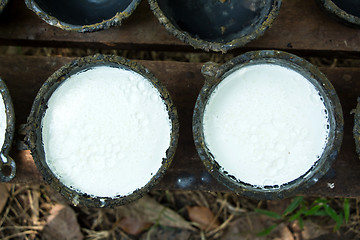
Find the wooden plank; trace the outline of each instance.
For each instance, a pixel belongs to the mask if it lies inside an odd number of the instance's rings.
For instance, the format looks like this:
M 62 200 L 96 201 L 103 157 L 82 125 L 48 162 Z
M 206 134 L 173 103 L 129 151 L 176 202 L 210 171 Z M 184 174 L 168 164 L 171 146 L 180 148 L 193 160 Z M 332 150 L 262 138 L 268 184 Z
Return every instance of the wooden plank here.
M 225 187 L 217 183 L 206 171 L 197 154 L 193 143 L 191 125 L 193 108 L 198 94 L 203 84 L 204 80 L 200 73 L 201 63 L 138 61 L 148 68 L 162 81 L 169 91 L 178 110 L 181 125 L 179 143 L 175 159 L 168 172 L 156 188 L 161 189 L 176 189 L 218 191 L 227 191 Z M 352 135 L 353 117 L 350 113 L 351 109 L 355 108 L 357 96 L 360 92 L 360 69 L 352 68 L 321 68 L 333 84 L 339 96 L 343 107 L 345 122 L 345 131 L 343 145 L 338 158 L 329 174 L 303 194 L 315 196 L 344 197 L 360 197 L 360 162 L 356 154 Z M 13 98 L 17 119 L 17 125 L 24 123 L 29 112 L 33 100 L 40 87 L 49 75 L 65 63 L 71 61 L 73 58 L 47 57 L 20 57 L 0 56 L 0 75 L 7 85 Z M 13 149 L 12 155 L 17 162 L 18 170 L 17 175 L 13 182 L 24 183 L 41 182 L 41 178 L 36 169 L 29 151 Z M 330 188 L 328 184 L 334 184 L 334 188 Z
M 150 10 L 147 1 L 144 0 L 129 19 L 125 20 L 122 26 L 94 33 L 77 33 L 65 31 L 49 25 L 36 16 L 33 12 L 27 9 L 23 0 L 12 0 L 7 10 L 0 18 L 0 45 L 24 45 L 68 47 L 112 48 L 125 49 L 166 50 L 186 51 L 194 49 L 186 45 L 168 33 L 159 23 Z M 235 52 L 253 49 L 280 49 L 298 53 L 300 51 L 327 54 L 336 54 L 343 53 L 354 56 L 360 56 L 360 30 L 343 25 L 332 20 L 319 9 L 314 0 L 309 1 L 297 0 L 284 0 L 278 17 L 274 23 L 272 28 L 267 31 L 264 36 L 237 50 Z

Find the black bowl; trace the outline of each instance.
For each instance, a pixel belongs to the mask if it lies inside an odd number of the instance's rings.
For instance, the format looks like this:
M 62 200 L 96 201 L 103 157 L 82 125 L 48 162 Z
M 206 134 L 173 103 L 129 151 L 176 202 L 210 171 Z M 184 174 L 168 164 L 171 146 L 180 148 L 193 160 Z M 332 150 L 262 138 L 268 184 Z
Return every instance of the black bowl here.
M 294 55 L 285 52 L 269 50 L 248 52 L 233 59 L 221 66 L 212 63 L 208 63 L 203 67 L 202 72 L 206 79 L 205 85 L 201 90 L 196 103 L 193 118 L 193 134 L 196 147 L 200 158 L 211 175 L 221 183 L 235 193 L 257 199 L 280 199 L 292 196 L 316 183 L 330 168 L 336 158 L 341 146 L 343 134 L 343 118 L 342 109 L 337 95 L 334 88 L 326 77 L 315 66 L 303 59 Z M 327 110 L 328 110 L 330 127 L 328 141 L 321 157 L 307 172 L 298 178 L 288 183 L 278 186 L 270 186 L 260 187 L 251 185 L 243 182 L 228 175 L 216 161 L 207 147 L 205 142 L 205 138 L 203 132 L 203 121 L 204 111 L 208 100 L 218 84 L 227 76 L 238 69 L 247 66 L 255 64 L 267 64 L 267 63 L 279 65 L 293 70 L 301 74 L 312 83 L 322 96 Z
M 337 20 L 348 25 L 350 25 L 356 27 L 360 27 L 360 1 L 354 0 L 317 0 L 318 3 L 320 7 L 324 10 L 331 16 Z
M 140 2 L 142 0 L 62 0 L 25 0 L 27 7 L 32 10 L 41 18 L 49 24 L 56 26 L 62 29 L 81 32 L 90 32 L 108 28 L 115 25 L 120 25 L 122 20 L 130 16 Z
M 152 11 L 169 32 L 183 41 L 191 45 L 195 48 L 200 48 L 206 50 L 220 51 L 225 52 L 231 49 L 242 46 L 262 35 L 266 29 L 270 27 L 279 12 L 281 0 L 239 0 L 235 1 L 229 0 L 199 0 L 195 1 L 187 0 L 149 0 Z
M 41 87 L 34 101 L 30 115 L 28 119 L 28 127 L 26 137 L 26 142 L 30 149 L 36 165 L 39 171 L 50 186 L 59 192 L 73 204 L 77 205 L 79 204 L 88 207 L 112 207 L 129 203 L 141 197 L 150 190 L 153 186 L 157 184 L 171 164 L 173 158 L 176 150 L 179 133 L 179 126 L 177 112 L 168 92 L 166 89 L 150 71 L 141 65 L 135 62 L 118 56 L 102 55 L 93 55 L 95 56 L 84 57 L 65 65 L 54 73 Z M 169 147 L 166 152 L 166 158 L 163 159 L 161 167 L 145 186 L 128 195 L 112 197 L 101 197 L 91 196 L 85 193 L 80 192 L 68 187 L 61 182 L 48 166 L 46 161 L 42 137 L 42 128 L 41 122 L 47 107 L 47 103 L 54 91 L 67 79 L 72 75 L 95 66 L 110 66 L 133 71 L 141 75 L 149 81 L 159 92 L 166 106 L 172 126 Z

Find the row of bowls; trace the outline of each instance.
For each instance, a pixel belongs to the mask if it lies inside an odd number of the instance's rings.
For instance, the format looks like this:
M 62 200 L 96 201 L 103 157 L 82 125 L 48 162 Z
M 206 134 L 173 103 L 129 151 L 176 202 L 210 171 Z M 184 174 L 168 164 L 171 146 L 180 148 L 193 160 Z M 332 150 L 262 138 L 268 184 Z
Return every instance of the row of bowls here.
M 27 141 L 39 171 L 50 185 L 75 204 L 82 204 L 87 206 L 104 207 L 124 204 L 139 198 L 158 182 L 168 168 L 174 156 L 179 134 L 179 126 L 176 110 L 166 90 L 156 78 L 144 67 L 131 61 L 115 56 L 105 56 L 97 55 L 93 57 L 83 58 L 65 66 L 56 72 L 44 83 L 35 100 L 28 122 Z M 274 199 L 287 197 L 315 183 L 328 171 L 338 152 L 342 141 L 343 127 L 343 118 L 340 103 L 333 87 L 323 74 L 308 62 L 291 54 L 277 51 L 258 51 L 244 54 L 221 66 L 213 64 L 206 64 L 201 71 L 207 80 L 199 95 L 194 111 L 193 124 L 194 141 L 200 157 L 210 174 L 232 191 L 246 196 L 261 199 Z M 93 196 L 78 191 L 62 183 L 49 167 L 46 161 L 42 133 L 42 119 L 47 107 L 48 101 L 56 89 L 70 76 L 85 69 L 102 65 L 109 65 L 133 71 L 143 76 L 158 90 L 166 105 L 172 124 L 172 131 L 170 145 L 161 167 L 145 186 L 128 195 L 111 198 Z M 221 81 L 236 68 L 242 67 L 256 62 L 276 64 L 290 68 L 300 73 L 314 85 L 324 98 L 324 103 L 329 111 L 330 133 L 327 145 L 321 157 L 311 169 L 300 177 L 284 185 L 261 188 L 237 180 L 227 174 L 216 161 L 207 147 L 204 140 L 203 125 L 204 110 L 211 94 Z M 214 1 L 187 1 L 149 0 L 151 9 L 166 29 L 180 39 L 196 48 L 225 52 L 231 49 L 242 46 L 263 34 L 266 29 L 271 26 L 279 11 L 281 0 L 235 1 L 224 0 Z M 82 32 L 101 30 L 119 24 L 132 13 L 141 0 L 125 1 L 99 0 L 66 1 L 46 0 L 25 0 L 27 6 L 48 23 L 66 30 Z M 8 181 L 14 177 L 16 169 L 15 162 L 8 155 L 12 140 L 14 128 L 14 115 L 10 97 L 5 85 L 1 83 L 0 87 L 6 106 L 7 121 L 6 138 L 2 150 L 0 180 Z M 350 14 L 344 14 L 342 9 L 351 10 L 352 6 L 334 1 L 318 0 L 327 11 L 335 9 L 332 13 L 345 19 Z M 358 140 L 358 128 L 355 124 L 354 133 L 355 139 Z M 7 1 L 0 1 L 0 11 Z M 352 24 L 356 24 L 357 18 L 352 16 Z
M 91 207 L 108 207 L 125 204 L 139 198 L 156 184 L 165 173 L 171 163 L 174 156 L 179 134 L 179 126 L 176 109 L 167 91 L 149 70 L 135 62 L 116 56 L 96 55 L 79 59 L 64 66 L 53 74 L 43 85 L 36 96 L 27 125 L 27 143 L 38 169 L 48 183 L 74 204 L 81 204 Z M 235 58 L 221 66 L 211 63 L 204 64 L 202 72 L 206 80 L 197 100 L 193 117 L 193 131 L 194 141 L 200 158 L 211 175 L 221 183 L 234 192 L 249 197 L 259 199 L 277 199 L 291 196 L 317 182 L 329 169 L 339 152 L 343 134 L 343 118 L 341 106 L 335 91 L 331 84 L 317 68 L 303 59 L 288 53 L 270 50 L 265 50 L 246 53 Z M 165 104 L 172 124 L 170 145 L 163 160 L 161 168 L 154 175 L 147 184 L 128 195 L 109 198 L 93 196 L 78 191 L 62 183 L 56 175 L 50 169 L 46 160 L 42 132 L 42 120 L 48 105 L 48 101 L 56 89 L 71 76 L 77 73 L 94 67 L 95 66 L 110 66 L 129 70 L 141 75 L 151 83 L 159 92 Z M 204 110 L 213 91 L 227 75 L 237 69 L 258 63 L 267 64 L 274 64 L 291 69 L 299 73 L 312 83 L 324 99 L 324 103 L 329 112 L 329 121 L 330 127 L 328 140 L 323 153 L 318 161 L 302 176 L 288 183 L 279 186 L 259 187 L 248 184 L 235 179 L 222 169 L 205 144 L 203 128 Z M 2 155 L 8 156 L 14 131 L 14 112 L 9 93 L 4 83 L 0 80 L 0 90 L 6 105 L 7 123 L 6 140 L 2 148 Z M 7 175 L 0 171 L 1 181 L 10 181 L 15 175 L 15 162 L 9 157 L 9 161 L 2 161 L 2 168 L 11 168 Z M 359 125 L 360 106 L 357 109 L 354 136 L 359 149 Z
M 242 46 L 264 34 L 265 30 L 270 27 L 277 16 L 281 5 L 281 0 L 244 0 L 240 1 L 220 0 L 200 0 L 196 1 L 186 0 L 177 1 L 165 0 L 149 0 L 151 9 L 160 22 L 174 36 L 196 48 L 223 52 Z M 142 0 L 80 0 L 76 1 L 66 0 L 25 0 L 27 7 L 32 10 L 42 19 L 51 25 L 67 30 L 81 32 L 88 32 L 106 29 L 112 26 L 120 25 L 122 21 L 130 16 Z M 337 19 L 352 25 L 360 25 L 360 2 L 351 0 L 317 0 L 320 6 Z M 5 5 L 8 0 L 0 0 L 0 12 Z

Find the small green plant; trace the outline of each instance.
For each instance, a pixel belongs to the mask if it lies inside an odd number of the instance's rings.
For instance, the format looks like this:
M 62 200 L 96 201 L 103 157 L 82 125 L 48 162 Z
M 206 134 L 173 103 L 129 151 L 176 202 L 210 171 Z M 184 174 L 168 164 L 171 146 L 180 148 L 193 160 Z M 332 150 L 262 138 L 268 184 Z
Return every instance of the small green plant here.
M 343 207 L 342 211 L 336 212 L 329 204 L 331 201 L 323 198 L 316 199 L 313 203 L 309 204 L 304 200 L 304 197 L 300 196 L 299 197 L 295 197 L 286 209 L 281 215 L 275 212 L 257 208 L 256 207 L 255 212 L 268 216 L 276 220 L 276 223 L 267 228 L 258 234 L 258 236 L 264 236 L 269 234 L 273 230 L 281 223 L 289 223 L 297 220 L 301 229 L 303 228 L 304 224 L 304 218 L 314 216 L 327 216 L 332 218 L 336 223 L 334 227 L 334 231 L 339 230 L 343 223 L 348 223 L 350 214 L 350 206 L 349 199 L 343 199 Z

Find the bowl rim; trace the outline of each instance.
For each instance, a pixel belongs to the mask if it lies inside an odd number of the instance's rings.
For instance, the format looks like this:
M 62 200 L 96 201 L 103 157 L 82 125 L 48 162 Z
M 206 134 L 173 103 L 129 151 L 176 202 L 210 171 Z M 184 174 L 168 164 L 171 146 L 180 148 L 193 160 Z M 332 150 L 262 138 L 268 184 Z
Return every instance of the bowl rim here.
M 93 56 L 83 57 L 66 64 L 50 76 L 42 86 L 39 91 L 35 99 L 29 116 L 27 125 L 26 142 L 30 149 L 36 165 L 39 171 L 42 175 L 45 181 L 52 187 L 59 192 L 75 206 L 79 204 L 88 207 L 113 207 L 126 204 L 140 198 L 149 191 L 152 187 L 156 185 L 164 175 L 171 164 L 176 150 L 179 134 L 179 126 L 177 110 L 173 103 L 167 90 L 155 76 L 146 68 L 142 65 L 134 61 L 117 56 L 111 55 L 103 55 L 97 54 Z M 129 195 L 112 197 L 102 197 L 90 195 L 80 192 L 68 187 L 61 182 L 50 169 L 46 162 L 42 141 L 41 126 L 42 119 L 47 107 L 47 102 L 50 98 L 53 92 L 70 76 L 76 73 L 95 66 L 105 66 L 118 67 L 122 69 L 126 69 L 138 73 L 151 83 L 158 91 L 161 97 L 166 105 L 168 113 L 172 126 L 169 147 L 166 152 L 166 158 L 162 158 L 162 165 L 145 186 L 136 190 Z
M 15 113 L 14 108 L 10 94 L 10 93 L 4 81 L 0 78 L 0 92 L 2 96 L 2 98 L 4 102 L 7 120 L 7 123 L 5 137 L 4 143 L 0 152 L 7 156 L 9 152 L 10 151 L 14 135 L 15 129 Z
M 267 0 L 273 3 L 270 8 L 270 11 L 261 24 L 257 29 L 248 34 L 224 43 L 213 41 L 209 41 L 194 37 L 190 34 L 177 28 L 164 14 L 156 0 L 148 0 L 151 9 L 154 14 L 157 18 L 160 23 L 165 27 L 167 31 L 185 43 L 190 45 L 196 49 L 202 49 L 206 51 L 212 50 L 213 51 L 225 53 L 230 50 L 236 48 L 240 47 L 245 45 L 251 41 L 263 35 L 267 29 L 271 27 L 274 21 L 278 15 L 281 6 L 282 0 Z
M 123 20 L 129 17 L 135 10 L 141 1 L 142 0 L 132 0 L 131 2 L 123 12 L 117 12 L 114 16 L 110 18 L 94 24 L 84 25 L 79 25 L 67 23 L 62 21 L 55 17 L 50 15 L 38 6 L 35 0 L 24 0 L 27 7 L 38 15 L 41 19 L 50 25 L 55 26 L 64 30 L 78 32 L 91 32 L 108 29 L 113 26 L 120 26 Z
M 1 148 L 1 154 L 4 155 L 0 157 L 1 159 L 3 156 L 8 160 L 5 162 L 1 161 L 1 170 L 3 166 L 8 166 L 11 170 L 8 176 L 4 175 L 0 171 L 0 177 L 1 181 L 5 182 L 9 182 L 15 177 L 16 171 L 16 166 L 15 162 L 9 155 L 13 142 L 15 130 L 15 112 L 13 104 L 10 93 L 4 81 L 0 78 L 0 92 L 2 97 L 2 101 L 4 102 L 6 114 L 6 126 L 4 142 Z
M 356 27 L 360 27 L 360 17 L 350 14 L 340 8 L 331 0 L 317 0 L 317 2 L 321 5 L 319 6 L 325 10 L 325 11 L 333 16 L 338 20 L 344 23 L 350 24 L 352 26 Z

